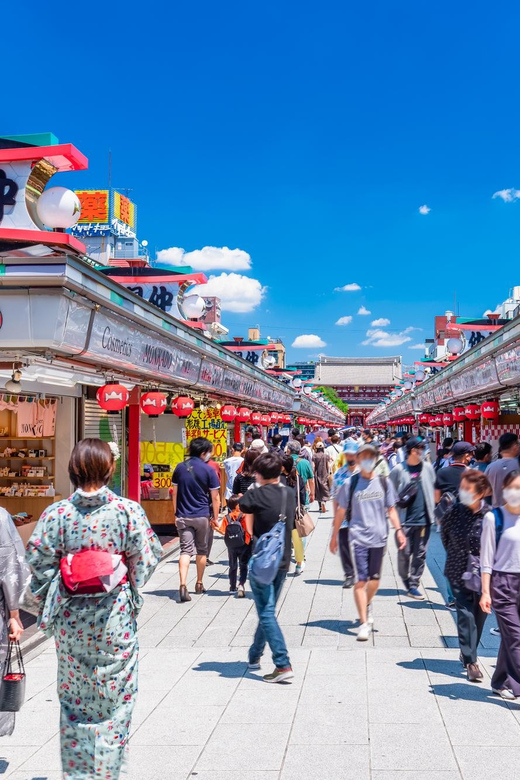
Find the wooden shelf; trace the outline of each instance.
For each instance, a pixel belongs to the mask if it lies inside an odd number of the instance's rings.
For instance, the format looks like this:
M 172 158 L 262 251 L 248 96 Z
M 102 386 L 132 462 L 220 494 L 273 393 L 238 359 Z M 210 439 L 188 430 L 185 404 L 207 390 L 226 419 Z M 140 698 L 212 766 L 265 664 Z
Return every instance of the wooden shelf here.
M 13 481 L 20 481 L 22 482 L 28 480 L 32 480 L 36 479 L 40 480 L 45 479 L 49 480 L 54 481 L 54 475 L 47 475 L 38 477 L 34 476 L 0 476 L 0 479 L 5 479 Z
M 55 440 L 55 436 L 50 436 L 46 437 L 24 437 L 26 438 L 20 437 L 0 437 L 0 441 L 28 441 L 26 442 L 35 441 L 50 441 Z
M 6 461 L 15 460 L 29 461 L 36 460 L 55 460 L 55 456 L 37 456 L 31 457 L 23 456 L 4 456 L 0 455 L 0 460 L 8 460 Z
M 61 500 L 62 497 L 59 493 L 54 496 L 44 496 L 46 495 L 38 496 L 11 496 L 0 494 L 0 503 L 7 500 L 25 501 L 32 500 L 40 500 L 45 499 L 52 503 Z

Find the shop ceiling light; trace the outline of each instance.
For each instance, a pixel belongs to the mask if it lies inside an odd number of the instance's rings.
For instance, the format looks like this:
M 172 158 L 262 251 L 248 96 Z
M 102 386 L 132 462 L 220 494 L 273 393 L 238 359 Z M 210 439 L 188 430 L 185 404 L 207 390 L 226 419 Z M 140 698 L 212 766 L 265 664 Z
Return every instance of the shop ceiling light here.
M 21 384 L 22 372 L 18 369 L 14 369 L 12 373 L 12 378 L 5 383 L 5 390 L 11 393 L 20 393 L 22 389 Z

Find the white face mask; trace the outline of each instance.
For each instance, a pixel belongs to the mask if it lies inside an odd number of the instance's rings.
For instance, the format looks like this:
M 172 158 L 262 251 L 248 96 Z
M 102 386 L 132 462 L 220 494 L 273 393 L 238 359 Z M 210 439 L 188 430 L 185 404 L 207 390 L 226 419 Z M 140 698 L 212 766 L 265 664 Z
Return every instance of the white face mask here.
M 503 490 L 503 496 L 506 503 L 515 508 L 520 507 L 520 489 L 514 488 L 507 488 Z
M 471 491 L 461 488 L 459 490 L 459 499 L 462 504 L 466 506 L 470 506 L 476 502 L 476 496 Z
M 207 453 L 203 455 L 203 461 L 207 463 L 211 459 L 212 455 L 211 453 Z
M 374 459 L 366 459 L 360 461 L 360 469 L 365 472 L 367 473 L 371 473 L 374 469 L 376 464 L 376 460 Z

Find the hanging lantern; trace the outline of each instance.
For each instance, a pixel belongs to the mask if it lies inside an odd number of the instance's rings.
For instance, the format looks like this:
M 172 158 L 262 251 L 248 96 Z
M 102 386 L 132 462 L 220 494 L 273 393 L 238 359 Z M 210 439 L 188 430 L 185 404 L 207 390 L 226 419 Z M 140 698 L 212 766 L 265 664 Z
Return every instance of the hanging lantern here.
M 110 383 L 99 388 L 96 395 L 99 406 L 106 411 L 110 413 L 114 413 L 122 410 L 128 404 L 129 398 L 129 392 L 123 385 L 116 383 Z
M 474 421 L 479 419 L 481 410 L 479 405 L 475 404 L 470 404 L 465 407 L 464 413 L 468 420 Z
M 274 412 L 270 414 L 270 422 L 273 424 L 277 423 L 279 421 L 280 417 L 277 412 Z
M 446 345 L 449 352 L 454 355 L 461 353 L 464 347 L 464 342 L 461 338 L 457 337 L 453 337 L 448 339 Z
M 435 415 L 431 421 L 430 424 L 436 427 L 442 426 L 443 422 L 443 418 L 442 415 Z
M 304 425 L 305 423 L 305 418 L 301 417 L 298 417 L 297 420 L 297 424 L 300 425 Z
M 261 413 L 257 412 L 253 412 L 250 419 L 253 424 L 257 425 L 261 423 L 262 417 Z
M 447 413 L 443 415 L 443 425 L 448 426 L 452 426 L 454 422 L 454 418 L 452 413 Z
M 172 401 L 172 411 L 177 417 L 181 418 L 185 418 L 190 416 L 194 409 L 195 403 L 193 399 L 189 397 L 179 396 Z
M 140 409 L 150 417 L 157 417 L 164 412 L 167 406 L 167 396 L 161 392 L 154 391 L 152 392 L 148 392 L 143 394 L 140 400 Z
M 231 405 L 226 405 L 221 408 L 220 413 L 221 419 L 226 422 L 231 422 L 235 420 L 237 416 L 237 410 L 235 406 Z
M 455 407 L 452 412 L 454 420 L 456 423 L 464 421 L 466 418 L 465 412 L 465 408 L 463 407 Z
M 288 414 L 283 416 L 283 421 L 284 423 L 288 423 L 290 424 L 292 420 L 291 416 Z
M 261 419 L 260 421 L 263 426 L 269 426 L 271 422 L 270 417 L 271 416 L 267 414 L 263 414 L 262 416 L 261 414 Z
M 240 407 L 237 411 L 236 419 L 240 422 L 250 422 L 252 414 L 250 410 L 246 407 Z
M 428 414 L 420 414 L 418 418 L 419 422 L 422 423 L 428 424 L 430 421 L 430 415 Z
M 497 420 L 500 414 L 500 407 L 498 401 L 488 401 L 483 403 L 481 408 L 482 416 L 486 419 L 493 420 Z

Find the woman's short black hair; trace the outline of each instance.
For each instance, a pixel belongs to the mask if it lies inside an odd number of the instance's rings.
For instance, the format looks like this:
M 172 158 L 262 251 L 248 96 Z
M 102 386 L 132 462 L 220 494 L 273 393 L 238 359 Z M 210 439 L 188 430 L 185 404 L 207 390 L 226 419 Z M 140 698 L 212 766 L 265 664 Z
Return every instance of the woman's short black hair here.
M 190 457 L 200 457 L 208 452 L 212 451 L 213 447 L 212 443 L 207 439 L 203 437 L 198 437 L 193 439 L 190 443 L 189 448 L 189 453 Z
M 475 459 L 478 461 L 482 461 L 487 455 L 491 453 L 492 448 L 490 443 L 482 441 L 477 443 L 475 450 Z
M 108 443 L 96 438 L 85 438 L 77 443 L 72 451 L 69 463 L 69 475 L 74 488 L 83 488 L 100 487 L 109 483 L 113 472 L 114 457 Z
M 263 479 L 267 480 L 274 479 L 280 476 L 281 472 L 282 462 L 279 456 L 273 452 L 269 452 L 259 456 L 255 461 L 254 466 L 254 471 L 260 475 Z

